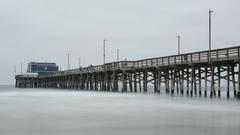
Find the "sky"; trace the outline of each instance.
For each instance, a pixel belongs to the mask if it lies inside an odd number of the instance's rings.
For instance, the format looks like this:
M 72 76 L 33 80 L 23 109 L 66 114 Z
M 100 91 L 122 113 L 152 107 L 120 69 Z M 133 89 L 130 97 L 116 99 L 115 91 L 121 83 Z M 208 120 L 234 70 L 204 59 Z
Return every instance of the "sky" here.
M 117 49 L 120 49 L 120 60 L 137 60 L 152 57 L 157 57 L 177 54 L 177 35 L 181 35 L 181 53 L 206 50 L 208 49 L 208 11 L 210 7 L 214 12 L 212 16 L 212 48 L 220 48 L 240 45 L 240 20 L 239 16 L 240 10 L 240 0 L 0 0 L 0 78 L 0 84 L 14 84 L 14 66 L 16 66 L 17 73 L 21 73 L 21 62 L 23 71 L 26 72 L 28 62 L 34 61 L 39 62 L 56 62 L 63 70 L 67 69 L 67 54 L 70 53 L 70 68 L 77 68 L 79 65 L 79 57 L 81 60 L 81 66 L 98 65 L 103 63 L 103 40 L 106 39 L 106 62 L 116 61 L 117 57 Z

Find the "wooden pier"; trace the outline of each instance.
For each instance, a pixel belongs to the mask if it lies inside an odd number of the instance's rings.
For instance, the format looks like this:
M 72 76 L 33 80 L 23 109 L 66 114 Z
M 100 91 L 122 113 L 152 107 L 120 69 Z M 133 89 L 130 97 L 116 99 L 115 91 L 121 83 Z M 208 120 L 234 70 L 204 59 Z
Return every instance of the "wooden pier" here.
M 50 88 L 73 89 L 77 89 L 97 91 L 128 92 L 147 92 L 148 90 L 149 84 L 153 84 L 154 92 L 158 93 L 162 92 L 172 94 L 180 94 L 190 96 L 200 96 L 221 97 L 222 93 L 228 98 L 232 96 L 236 97 L 240 95 L 240 46 L 235 46 L 237 47 L 224 48 L 207 51 L 203 51 L 163 57 L 145 59 L 136 61 L 122 61 L 109 63 L 102 65 L 93 66 L 53 73 L 39 73 L 38 76 L 32 76 L 16 75 L 16 88 Z M 222 86 L 226 86 L 226 89 L 222 90 Z

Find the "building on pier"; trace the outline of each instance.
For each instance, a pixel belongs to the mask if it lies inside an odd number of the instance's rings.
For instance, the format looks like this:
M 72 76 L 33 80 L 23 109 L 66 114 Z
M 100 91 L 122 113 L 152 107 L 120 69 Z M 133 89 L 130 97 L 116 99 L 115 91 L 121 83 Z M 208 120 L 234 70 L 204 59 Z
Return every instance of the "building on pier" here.
M 47 72 L 57 72 L 59 68 L 58 67 L 56 64 L 57 63 L 50 63 L 34 62 L 30 62 L 29 64 L 28 62 L 28 67 L 27 71 L 28 73 L 32 73 Z

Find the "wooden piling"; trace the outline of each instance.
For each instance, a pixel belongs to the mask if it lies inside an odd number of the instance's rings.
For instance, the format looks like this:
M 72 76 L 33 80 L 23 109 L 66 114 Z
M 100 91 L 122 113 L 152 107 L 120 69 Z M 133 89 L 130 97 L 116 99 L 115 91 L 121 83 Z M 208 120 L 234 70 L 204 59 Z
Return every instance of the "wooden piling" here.
M 134 73 L 134 92 L 137 92 L 137 75 L 135 70 Z
M 123 82 L 122 85 L 123 83 L 122 88 L 122 92 L 127 92 L 128 91 L 127 88 L 127 76 L 125 71 L 123 71 L 123 73 L 122 77 L 123 79 L 122 78 L 123 81 Z
M 237 94 L 236 89 L 235 76 L 235 66 L 233 64 L 231 67 L 232 80 L 233 88 L 234 96 L 235 98 Z
M 181 95 L 185 94 L 184 93 L 184 69 L 182 69 L 181 72 L 180 87 Z
M 221 95 L 221 67 L 219 65 L 217 69 L 218 69 L 218 96 L 220 99 Z
M 140 92 L 142 92 L 142 87 L 141 78 L 142 80 L 141 76 L 141 72 L 139 72 L 138 77 L 139 89 Z
M 213 65 L 211 68 L 211 88 L 210 97 L 212 98 L 215 94 L 214 95 L 215 91 L 215 86 L 214 73 L 215 72 L 214 69 L 215 69 Z
M 204 96 L 207 97 L 207 91 L 208 89 L 207 86 L 208 88 L 207 83 L 208 71 L 208 67 L 206 65 L 205 67 L 205 85 Z
M 227 66 L 227 97 L 229 100 L 230 96 L 230 68 L 228 64 Z
M 186 76 L 187 82 L 187 96 L 189 96 L 189 67 L 187 67 L 186 70 L 187 78 Z
M 202 75 L 201 77 L 202 74 L 201 67 L 199 67 L 198 70 L 199 82 L 198 87 L 199 85 L 198 91 L 199 89 L 199 95 L 201 98 L 202 92 L 202 83 L 201 85 Z
M 172 96 L 174 93 L 175 85 L 174 87 L 175 80 L 174 76 L 175 78 L 174 73 L 175 73 L 173 69 L 170 70 L 171 82 L 171 92 Z
M 147 92 L 147 80 L 148 82 L 147 77 L 147 71 L 145 70 L 143 74 L 143 92 Z

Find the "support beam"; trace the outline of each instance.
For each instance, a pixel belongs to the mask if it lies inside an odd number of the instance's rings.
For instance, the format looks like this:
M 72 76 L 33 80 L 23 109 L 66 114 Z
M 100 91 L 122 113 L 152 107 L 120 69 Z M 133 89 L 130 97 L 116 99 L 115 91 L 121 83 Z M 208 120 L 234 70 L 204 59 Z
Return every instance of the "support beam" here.
M 134 78 L 134 92 L 137 92 L 137 75 L 135 70 L 134 72 L 134 76 L 133 74 Z
M 214 72 L 215 67 L 213 65 L 211 68 L 211 88 L 210 97 L 212 98 L 215 94 L 215 85 L 214 74 L 215 70 Z

